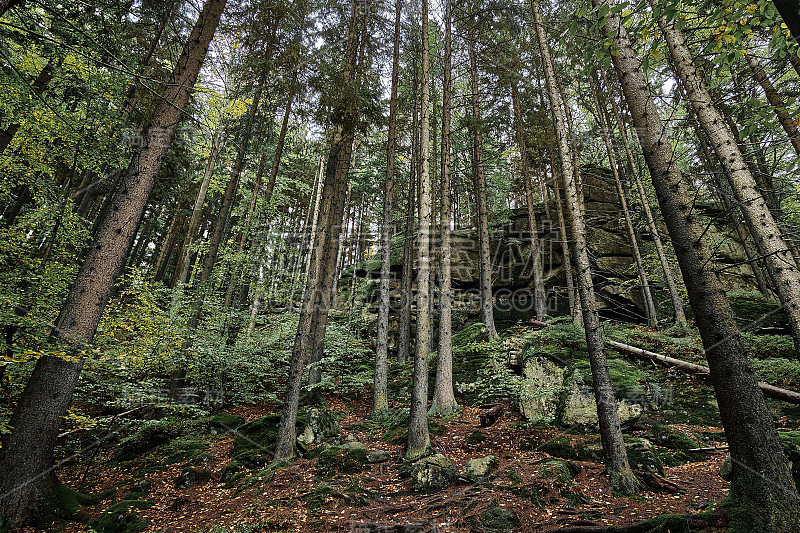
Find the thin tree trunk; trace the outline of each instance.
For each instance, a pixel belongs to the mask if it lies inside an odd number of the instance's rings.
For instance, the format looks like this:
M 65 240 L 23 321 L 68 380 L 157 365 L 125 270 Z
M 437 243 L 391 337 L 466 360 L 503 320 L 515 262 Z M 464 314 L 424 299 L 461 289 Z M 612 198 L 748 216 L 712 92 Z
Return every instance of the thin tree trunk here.
M 559 225 L 559 235 L 561 240 L 563 261 L 563 269 L 567 286 L 569 308 L 571 317 L 576 324 L 582 324 L 583 322 L 579 299 L 576 293 L 575 284 L 573 277 L 572 256 L 569 236 L 566 227 L 566 222 L 564 214 L 563 202 L 561 194 L 561 184 L 557 177 L 555 170 L 554 164 L 552 160 L 550 166 L 553 173 L 553 187 Z
M 200 187 L 197 195 L 185 237 L 179 253 L 176 270 L 176 276 L 173 276 L 173 287 L 178 287 L 176 294 L 182 290 L 182 286 L 187 283 L 192 254 L 191 249 L 194 240 L 198 235 L 198 231 L 201 223 L 203 207 L 210 183 L 222 145 L 224 128 L 220 124 L 214 134 L 212 140 L 211 152 L 207 161 Z
M 390 306 L 391 244 L 393 229 L 393 206 L 396 142 L 396 121 L 398 104 L 400 23 L 402 8 L 401 0 L 395 0 L 395 23 L 393 47 L 393 60 L 390 99 L 389 128 L 387 143 L 387 169 L 384 192 L 383 215 L 381 229 L 381 265 L 376 358 L 372 417 L 381 419 L 389 409 L 388 400 L 388 337 Z
M 413 234 L 414 222 L 417 161 L 417 130 L 416 79 L 414 79 L 414 93 L 413 104 L 414 108 L 412 122 L 412 145 L 407 200 L 407 207 L 404 232 L 404 244 L 402 258 L 401 296 L 401 308 L 399 314 L 397 340 L 397 361 L 403 363 L 411 356 L 411 331 L 413 288 L 413 248 L 414 238 Z M 416 78 L 416 68 L 414 67 L 415 76 Z
M 591 87 L 597 108 L 598 117 L 609 162 L 615 182 L 615 186 L 624 218 L 641 287 L 648 325 L 656 328 L 657 322 L 656 309 L 649 283 L 637 237 L 630 214 L 627 197 L 622 185 L 616 161 L 616 157 L 610 139 L 610 127 L 608 123 L 607 108 L 594 79 L 591 79 Z
M 659 22 L 673 58 L 677 76 L 683 84 L 699 122 L 706 133 L 731 183 L 732 192 L 740 206 L 751 230 L 759 252 L 763 256 L 780 300 L 788 315 L 795 347 L 800 353 L 800 272 L 789 247 L 782 237 L 781 231 L 757 185 L 739 148 L 737 140 L 726 126 L 724 119 L 714 104 L 702 78 L 696 69 L 690 51 L 686 45 L 682 35 L 674 26 L 661 17 Z
M 225 5 L 225 0 L 207 0 L 172 74 L 172 78 L 156 108 L 143 145 L 130 164 L 124 178 L 125 185 L 116 196 L 113 207 L 99 224 L 94 241 L 61 310 L 53 336 L 76 360 L 44 355 L 39 359 L 18 402 L 11 420 L 14 430 L 4 441 L 0 453 L 0 527 L 16 527 L 28 522 L 35 522 L 41 511 L 55 505 L 53 492 L 58 482 L 51 468 L 59 424 L 68 407 L 83 364 L 81 352 L 92 340 L 120 269 L 129 251 L 159 169 L 194 84 Z
M 450 0 L 445 0 L 445 33 L 444 70 L 442 114 L 441 165 L 440 210 L 441 251 L 440 264 L 439 309 L 439 341 L 434 398 L 431 409 L 432 413 L 444 416 L 452 413 L 458 408 L 453 389 L 452 360 L 453 355 L 452 338 L 451 235 L 451 143 L 450 139 L 452 76 L 452 55 L 451 4 Z
M 773 108 L 778 121 L 788 136 L 791 143 L 796 153 L 800 156 L 800 133 L 793 120 L 785 109 L 783 100 L 768 77 L 764 68 L 752 53 L 747 53 L 745 57 L 755 79 L 761 86 L 764 91 L 768 101 Z
M 542 321 L 547 313 L 547 296 L 544 286 L 538 230 L 534 206 L 531 175 L 527 158 L 527 148 L 518 90 L 515 82 L 512 82 L 511 92 L 517 143 L 520 154 L 522 179 L 524 183 L 524 188 L 529 224 L 531 247 L 531 260 L 534 288 L 534 308 L 536 319 Z
M 643 185 L 630 145 L 625 123 L 622 118 L 614 98 L 610 98 L 615 119 L 620 128 L 620 132 L 628 161 L 631 169 L 650 233 L 654 243 L 661 264 L 673 309 L 675 324 L 681 326 L 687 325 L 683 301 L 680 294 L 655 221 L 646 192 Z M 600 71 L 604 85 L 610 94 L 611 89 L 604 69 L 601 67 Z
M 605 462 L 612 486 L 616 489 L 628 493 L 636 493 L 639 489 L 639 484 L 629 464 L 617 412 L 617 403 L 611 383 L 608 366 L 604 350 L 604 341 L 595 298 L 585 235 L 585 225 L 573 169 L 573 161 L 563 113 L 561 97 L 556 80 L 556 73 L 543 22 L 539 0 L 530 0 L 536 36 L 541 54 L 546 83 L 551 106 L 565 184 L 566 204 L 574 243 L 578 285 L 590 362 L 602 444 Z
M 491 259 L 485 172 L 483 158 L 482 133 L 480 125 L 476 122 L 482 117 L 479 102 L 476 42 L 476 36 L 473 30 L 468 39 L 470 67 L 471 95 L 471 100 L 473 124 L 473 174 L 477 211 L 477 227 L 480 263 L 480 313 L 482 322 L 486 325 L 490 339 L 498 339 L 493 314 L 492 267 Z
M 34 95 L 41 96 L 47 88 L 55 73 L 55 66 L 52 62 L 48 62 L 39 73 L 31 86 Z M 20 123 L 12 123 L 4 130 L 0 130 L 0 154 L 3 153 L 12 141 L 20 126 Z M 3 5 L 0 5 L 1 10 Z M 1 113 L 0 118 L 2 118 Z
M 395 0 L 395 17 L 389 119 L 387 143 L 387 168 L 384 186 L 384 197 L 381 230 L 381 256 L 380 289 L 378 312 L 377 340 L 372 418 L 379 419 L 385 417 L 389 409 L 388 398 L 388 337 L 390 309 L 391 243 L 394 230 L 393 217 L 393 205 L 396 150 L 397 135 L 396 130 L 398 99 L 400 43 L 402 0 Z
M 736 321 L 716 272 L 711 251 L 704 237 L 705 232 L 694 212 L 694 207 L 645 77 L 620 17 L 612 12 L 607 15 L 603 29 L 605 36 L 615 42 L 619 54 L 612 56 L 644 154 L 664 217 L 679 261 L 705 349 L 714 388 L 733 463 L 731 497 L 744 503 L 754 519 L 753 531 L 795 532 L 800 519 L 800 501 L 770 413 L 767 409 L 741 338 Z M 593 5 L 613 7 L 603 0 L 593 0 Z
M 295 452 L 297 414 L 303 373 L 308 362 L 316 353 L 321 353 L 331 300 L 336 266 L 336 259 L 345 205 L 345 196 L 348 183 L 348 175 L 355 133 L 357 109 L 353 109 L 353 103 L 349 102 L 342 105 L 332 114 L 339 119 L 334 125 L 334 133 L 325 171 L 319 225 L 316 245 L 312 253 L 312 264 L 307 291 L 301 311 L 290 363 L 287 385 L 277 436 L 275 460 L 284 460 L 292 458 Z M 356 70 L 359 57 L 359 31 L 362 35 L 361 50 L 368 36 L 367 28 L 368 10 L 364 13 L 364 24 L 358 25 L 358 4 L 355 0 L 352 5 L 344 65 L 343 78 L 347 84 L 356 80 Z

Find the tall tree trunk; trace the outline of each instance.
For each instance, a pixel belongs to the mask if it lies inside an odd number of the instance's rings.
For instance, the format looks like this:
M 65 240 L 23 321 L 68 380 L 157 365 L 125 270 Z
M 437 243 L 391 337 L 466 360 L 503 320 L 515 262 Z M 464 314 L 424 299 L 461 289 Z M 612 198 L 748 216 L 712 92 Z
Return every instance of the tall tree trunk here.
M 421 169 L 419 177 L 420 188 L 419 203 L 420 211 L 418 249 L 416 353 L 415 351 L 408 439 L 405 451 L 405 457 L 412 460 L 420 458 L 430 446 L 430 441 L 427 418 L 428 384 L 428 359 L 431 350 L 430 337 L 431 321 L 429 303 L 431 296 L 430 274 L 431 252 L 430 244 L 431 234 L 431 192 L 430 167 L 430 77 L 429 42 L 428 0 L 422 0 L 422 62 L 420 134 L 420 155 Z
M 631 149 L 625 122 L 622 118 L 613 96 L 610 100 L 615 119 L 619 127 L 627 159 L 631 169 L 648 226 L 649 231 L 654 243 L 661 264 L 673 309 L 675 324 L 681 326 L 686 326 L 687 322 L 682 298 L 679 291 L 657 227 L 643 183 Z M 611 89 L 605 71 L 601 66 L 600 72 L 604 85 L 611 95 Z
M 412 113 L 412 144 L 409 179 L 406 206 L 404 234 L 404 244 L 402 258 L 401 295 L 401 305 L 398 322 L 397 345 L 397 361 L 403 363 L 411 356 L 411 332 L 413 293 L 413 267 L 414 219 L 416 190 L 417 160 L 417 130 L 416 79 L 416 70 L 414 66 L 415 78 L 413 88 L 414 95 L 413 100 L 414 109 Z
M 332 115 L 336 120 L 325 171 L 325 179 L 321 195 L 322 200 L 316 244 L 312 252 L 312 266 L 309 275 L 308 289 L 302 306 L 291 358 L 285 396 L 277 438 L 275 460 L 291 459 L 295 452 L 297 411 L 303 374 L 308 361 L 317 353 L 321 353 L 331 300 L 342 220 L 344 212 L 348 177 L 356 126 L 356 108 L 349 102 L 344 104 L 340 103 Z M 345 55 L 343 78 L 348 85 L 356 80 L 356 70 L 358 65 L 359 33 L 362 37 L 362 51 L 368 35 L 367 28 L 368 10 L 364 13 L 362 25 L 358 20 L 358 1 L 353 1 Z
M 53 336 L 77 361 L 48 355 L 40 357 L 18 402 L 11 420 L 14 430 L 4 441 L 0 456 L 0 527 L 16 527 L 36 519 L 55 504 L 53 491 L 57 483 L 52 467 L 53 451 L 61 418 L 66 412 L 82 367 L 81 352 L 93 338 L 104 308 L 138 227 L 156 176 L 194 84 L 225 5 L 226 0 L 207 0 L 172 73 L 172 78 L 156 108 L 143 145 L 130 164 L 124 178 L 125 185 L 116 196 L 113 207 L 99 225 L 92 245 L 61 310 Z
M 747 63 L 753 74 L 753 76 L 760 85 L 764 91 L 768 101 L 773 108 L 778 121 L 788 136 L 791 143 L 796 153 L 800 156 L 800 133 L 792 118 L 789 115 L 785 108 L 783 100 L 768 77 L 764 68 L 752 53 L 748 52 L 745 56 Z
M 434 398 L 431 409 L 432 413 L 445 416 L 455 411 L 458 407 L 454 396 L 452 366 L 453 349 L 452 344 L 452 301 L 451 258 L 451 147 L 450 135 L 451 117 L 452 67 L 451 0 L 445 0 L 445 32 L 444 69 L 442 112 L 441 164 L 440 223 L 441 241 L 439 303 L 439 341 Z
M 628 493 L 636 493 L 639 489 L 639 484 L 629 464 L 617 412 L 617 402 L 612 388 L 594 291 L 585 234 L 585 225 L 573 169 L 573 161 L 562 108 L 561 96 L 557 85 L 555 69 L 541 13 L 540 0 L 530 0 L 536 35 L 542 58 L 543 67 L 554 123 L 565 185 L 566 203 L 575 250 L 577 279 L 590 362 L 602 444 L 605 462 L 612 486 L 616 489 Z
M 516 82 L 512 82 L 511 92 L 517 143 L 520 154 L 522 179 L 524 183 L 524 188 L 529 224 L 531 247 L 531 260 L 534 288 L 534 312 L 537 320 L 543 320 L 547 312 L 547 296 L 544 286 L 538 230 L 534 208 L 531 176 L 527 156 L 526 138 L 522 121 L 522 114 Z
M 800 272 L 789 247 L 782 237 L 782 233 L 757 185 L 739 148 L 737 140 L 726 126 L 724 118 L 715 106 L 703 80 L 695 66 L 690 51 L 679 31 L 662 16 L 659 22 L 672 55 L 677 76 L 684 86 L 689 100 L 703 129 L 707 135 L 731 183 L 732 192 L 740 206 L 751 230 L 759 252 L 763 256 L 780 300 L 788 315 L 795 347 L 800 353 Z
M 619 53 L 612 57 L 644 154 L 664 217 L 677 255 L 706 352 L 710 373 L 733 462 L 731 497 L 746 504 L 754 519 L 753 531 L 791 532 L 800 522 L 800 501 L 770 413 L 767 408 L 739 333 L 735 318 L 716 272 L 712 254 L 704 237 L 705 232 L 696 215 L 687 186 L 683 178 L 639 60 L 635 55 L 626 29 L 618 14 L 609 13 L 603 26 L 605 37 L 613 40 Z M 592 0 L 595 7 L 609 4 L 603 0 Z
M 477 59 L 475 30 L 472 30 L 468 38 L 470 69 L 471 93 L 473 148 L 473 174 L 477 211 L 477 227 L 480 263 L 479 267 L 480 291 L 480 312 L 481 320 L 486 325 L 490 339 L 497 339 L 498 336 L 494 321 L 493 310 L 492 269 L 488 218 L 488 208 L 486 188 L 486 181 L 483 157 L 482 132 L 479 123 L 481 112 L 479 103 Z
M 625 191 L 623 187 L 616 162 L 616 155 L 611 143 L 609 121 L 605 102 L 593 78 L 591 78 L 591 88 L 597 108 L 598 118 L 607 154 L 614 179 L 616 189 L 625 222 L 641 288 L 648 325 L 652 327 L 657 327 L 656 309 L 644 264 L 635 229 L 632 221 Z
M 398 102 L 400 41 L 400 26 L 402 7 L 402 0 L 395 0 L 395 19 L 393 49 L 393 59 L 390 98 L 389 125 L 387 144 L 387 167 L 384 191 L 383 214 L 381 228 L 381 260 L 380 291 L 378 311 L 378 323 L 373 405 L 372 416 L 378 419 L 384 417 L 389 408 L 388 399 L 388 337 L 390 306 L 391 245 L 393 230 L 393 204 L 396 149 L 396 129 Z

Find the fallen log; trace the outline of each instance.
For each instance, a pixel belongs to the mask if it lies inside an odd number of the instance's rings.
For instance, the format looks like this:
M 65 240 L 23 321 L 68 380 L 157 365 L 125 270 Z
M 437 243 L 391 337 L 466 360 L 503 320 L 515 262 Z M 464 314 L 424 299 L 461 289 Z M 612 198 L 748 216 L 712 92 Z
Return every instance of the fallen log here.
M 710 375 L 710 370 L 708 367 L 687 362 L 640 348 L 611 340 L 605 341 L 612 347 L 623 354 L 660 362 L 688 373 L 700 375 Z M 759 382 L 758 385 L 766 397 L 785 401 L 796 404 L 800 404 L 800 393 L 786 389 L 780 388 L 764 382 Z

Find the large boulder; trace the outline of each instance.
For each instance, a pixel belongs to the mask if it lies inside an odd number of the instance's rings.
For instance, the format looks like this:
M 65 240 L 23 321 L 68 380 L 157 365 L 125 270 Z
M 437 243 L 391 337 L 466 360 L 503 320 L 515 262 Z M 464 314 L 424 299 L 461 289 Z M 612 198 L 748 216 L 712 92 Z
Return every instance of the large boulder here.
M 548 359 L 536 357 L 526 361 L 523 368 L 524 381 L 521 388 L 520 407 L 523 416 L 532 421 L 551 421 L 555 419 L 558 411 L 559 403 L 559 395 L 563 387 L 566 372 L 566 368 Z
M 455 464 L 442 454 L 436 454 L 421 459 L 414 463 L 411 470 L 411 475 L 414 489 L 421 492 L 437 492 L 449 486 L 451 480 L 456 471 Z

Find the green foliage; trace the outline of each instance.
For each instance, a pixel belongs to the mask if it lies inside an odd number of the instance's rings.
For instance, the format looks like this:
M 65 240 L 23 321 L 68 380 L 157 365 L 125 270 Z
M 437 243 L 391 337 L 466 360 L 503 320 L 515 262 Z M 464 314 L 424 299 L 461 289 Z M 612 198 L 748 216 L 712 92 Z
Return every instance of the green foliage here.
M 608 366 L 612 384 L 615 395 L 618 399 L 629 397 L 645 397 L 645 392 L 643 385 L 648 380 L 648 375 L 638 367 L 621 359 L 608 359 Z M 574 378 L 576 382 L 591 387 L 593 383 L 590 364 L 589 361 L 576 361 L 574 365 Z

